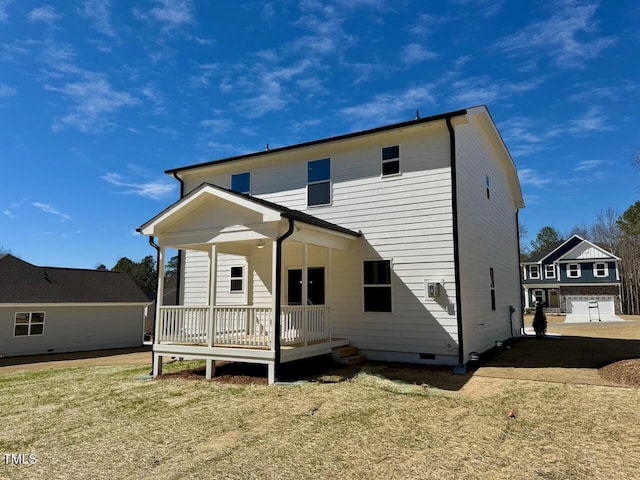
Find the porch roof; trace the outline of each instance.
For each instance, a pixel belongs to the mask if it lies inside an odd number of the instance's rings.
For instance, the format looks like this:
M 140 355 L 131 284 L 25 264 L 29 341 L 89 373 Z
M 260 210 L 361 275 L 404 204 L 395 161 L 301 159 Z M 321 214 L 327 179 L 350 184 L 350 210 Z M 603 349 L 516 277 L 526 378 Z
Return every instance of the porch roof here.
M 189 205 L 204 196 L 208 196 L 218 198 L 261 215 L 263 222 L 277 222 L 284 218 L 299 222 L 344 236 L 355 238 L 362 236 L 361 232 L 357 232 L 321 219 L 312 215 L 296 210 L 259 198 L 246 194 L 240 193 L 208 183 L 204 183 L 168 207 L 138 228 L 137 231 L 145 235 L 156 235 L 156 227 L 174 217 L 178 216 Z

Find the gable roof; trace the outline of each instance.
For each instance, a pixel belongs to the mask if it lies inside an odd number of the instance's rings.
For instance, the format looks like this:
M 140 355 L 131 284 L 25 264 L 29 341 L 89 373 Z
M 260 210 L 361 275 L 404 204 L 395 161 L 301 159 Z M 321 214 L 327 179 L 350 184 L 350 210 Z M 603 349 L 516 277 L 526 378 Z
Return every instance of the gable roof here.
M 297 210 L 292 209 L 248 194 L 239 193 L 232 190 L 205 182 L 171 205 L 137 229 L 138 232 L 145 233 L 142 231 L 169 216 L 184 205 L 196 198 L 204 194 L 209 194 L 223 197 L 230 201 L 246 206 L 262 213 L 266 219 L 272 220 L 278 220 L 281 218 L 288 218 L 335 232 L 355 237 L 360 237 L 361 233 L 348 229 Z
M 534 253 L 522 261 L 521 263 L 541 263 L 545 260 L 549 260 L 556 261 L 567 255 L 570 252 L 574 250 L 579 246 L 586 243 L 604 254 L 604 256 L 599 258 L 609 258 L 613 260 L 618 260 L 620 259 L 605 249 L 575 234 L 568 238 L 568 239 L 553 243 L 553 244 L 542 250 Z
M 44 267 L 36 266 L 8 254 L 0 255 L 0 304 L 41 303 L 128 303 L 145 304 L 150 302 L 146 296 L 126 273 L 120 272 L 54 267 Z

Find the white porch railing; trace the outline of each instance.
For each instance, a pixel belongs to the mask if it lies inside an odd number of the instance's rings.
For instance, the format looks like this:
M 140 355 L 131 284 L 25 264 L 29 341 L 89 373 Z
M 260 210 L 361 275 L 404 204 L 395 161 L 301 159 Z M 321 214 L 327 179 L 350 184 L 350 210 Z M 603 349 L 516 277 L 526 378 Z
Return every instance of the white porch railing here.
M 282 306 L 281 321 L 281 341 L 283 345 L 303 343 L 302 344 L 306 345 L 311 342 L 329 340 L 329 306 L 319 305 L 321 306 Z
M 273 317 L 271 308 L 244 306 L 219 306 L 213 308 L 213 323 L 210 318 L 210 308 L 206 306 L 161 306 L 159 310 L 159 316 L 156 328 L 156 343 L 203 344 L 209 346 L 220 345 L 270 347 Z M 311 342 L 329 341 L 329 306 L 283 306 L 281 310 L 281 341 L 283 345 L 301 344 L 306 345 Z

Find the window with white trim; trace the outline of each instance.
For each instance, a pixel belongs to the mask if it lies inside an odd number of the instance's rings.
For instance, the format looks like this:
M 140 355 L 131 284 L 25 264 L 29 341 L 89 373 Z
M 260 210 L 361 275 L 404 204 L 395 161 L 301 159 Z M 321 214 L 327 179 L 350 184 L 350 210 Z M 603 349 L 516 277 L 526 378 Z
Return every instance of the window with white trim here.
M 231 177 L 231 190 L 239 193 L 250 194 L 250 172 L 243 172 L 245 173 L 233 174 Z
M 308 161 L 307 192 L 308 206 L 327 205 L 331 204 L 331 163 L 330 158 Z
M 555 278 L 555 266 L 553 265 L 545 265 L 545 278 Z
M 244 266 L 232 266 L 230 270 L 230 292 L 237 292 L 239 293 L 244 291 Z
M 535 304 L 544 302 L 543 301 L 544 297 L 543 291 L 539 289 L 535 289 L 533 293 L 534 299 Z
M 580 264 L 568 264 L 567 267 L 567 277 L 570 278 L 580 278 L 581 274 L 581 269 Z
M 540 269 L 539 265 L 530 265 L 529 268 L 529 275 L 531 279 L 539 279 L 540 277 Z
M 400 173 L 400 145 L 395 145 L 382 148 L 382 176 L 396 175 Z
M 45 316 L 45 312 L 16 312 L 15 315 L 14 332 L 14 336 L 26 336 L 43 335 Z
M 391 260 L 365 260 L 363 263 L 363 276 L 364 312 L 392 312 L 392 306 L 391 267 Z
M 607 264 L 605 263 L 595 263 L 594 268 L 594 276 L 597 277 L 604 277 L 608 276 L 608 271 Z

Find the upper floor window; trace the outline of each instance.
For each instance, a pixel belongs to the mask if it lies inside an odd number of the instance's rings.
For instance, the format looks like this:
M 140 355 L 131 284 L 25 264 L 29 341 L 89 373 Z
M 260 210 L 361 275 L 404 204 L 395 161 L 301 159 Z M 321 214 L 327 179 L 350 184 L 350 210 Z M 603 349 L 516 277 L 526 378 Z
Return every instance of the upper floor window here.
M 555 266 L 553 265 L 545 265 L 545 278 L 555 278 Z
M 317 160 L 308 162 L 307 192 L 308 206 L 327 205 L 331 204 L 331 163 L 330 158 Z
M 14 336 L 22 336 L 43 335 L 45 316 L 45 312 L 17 312 L 15 315 Z
M 594 267 L 594 276 L 597 277 L 604 277 L 608 276 L 608 272 L 607 265 L 606 263 L 596 263 Z
M 244 292 L 243 284 L 243 280 L 244 276 L 243 277 L 244 268 L 241 266 L 232 266 L 230 270 L 230 292 Z
M 231 177 L 231 189 L 236 192 L 240 193 L 249 194 L 250 192 L 250 172 L 243 172 L 245 173 L 233 174 Z
M 529 268 L 530 279 L 539 279 L 540 277 L 540 267 L 537 265 L 531 265 Z
M 392 312 L 392 307 L 391 265 L 391 260 L 364 260 L 363 265 L 364 312 Z
M 382 150 L 382 176 L 394 175 L 400 173 L 400 148 L 398 144 L 394 146 L 384 147 Z
M 568 264 L 567 267 L 567 277 L 570 278 L 579 278 L 581 275 L 581 269 L 580 264 Z

